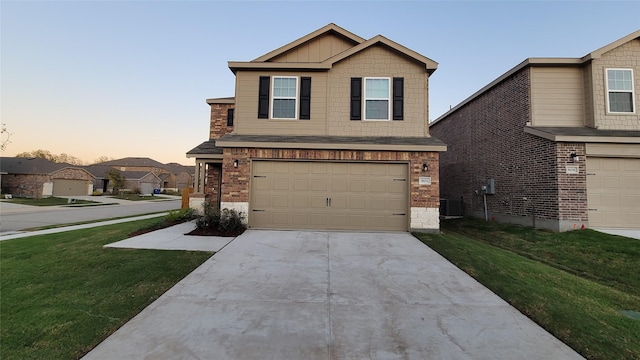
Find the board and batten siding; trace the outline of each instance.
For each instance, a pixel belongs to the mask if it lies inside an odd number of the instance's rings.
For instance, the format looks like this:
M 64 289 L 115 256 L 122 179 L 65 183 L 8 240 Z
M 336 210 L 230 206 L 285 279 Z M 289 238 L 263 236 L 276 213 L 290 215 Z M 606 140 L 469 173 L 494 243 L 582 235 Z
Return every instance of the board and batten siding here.
M 324 34 L 283 54 L 276 57 L 271 60 L 273 62 L 299 62 L 303 63 L 308 62 L 321 62 L 337 54 L 349 49 L 355 45 L 353 43 L 341 37 L 330 34 Z
M 272 135 L 325 135 L 326 123 L 327 95 L 327 72 L 266 71 L 238 71 L 236 75 L 236 107 L 234 117 L 239 120 L 235 122 L 234 133 L 245 135 L 249 134 Z M 309 120 L 296 120 L 288 119 L 278 120 L 258 118 L 258 92 L 260 76 L 286 76 L 311 77 L 311 115 Z M 270 111 L 272 105 L 270 102 Z M 300 86 L 298 79 L 298 87 Z
M 533 126 L 581 127 L 585 125 L 585 100 L 582 70 L 577 68 L 562 68 L 532 67 L 531 72 L 531 120 Z

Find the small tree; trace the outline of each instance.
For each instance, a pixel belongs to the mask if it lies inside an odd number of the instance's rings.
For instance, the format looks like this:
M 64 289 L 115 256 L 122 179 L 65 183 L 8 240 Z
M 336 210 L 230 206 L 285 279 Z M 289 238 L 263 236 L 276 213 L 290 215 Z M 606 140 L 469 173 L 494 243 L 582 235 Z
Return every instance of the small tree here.
M 7 146 L 10 142 L 10 138 L 13 133 L 11 133 L 7 130 L 6 125 L 7 124 L 1 124 L 0 127 L 0 150 L 3 151 L 5 150 Z
M 126 180 L 125 178 L 120 171 L 114 168 L 111 168 L 107 173 L 107 177 L 111 183 L 113 188 L 113 193 L 118 193 L 124 188 L 126 184 Z

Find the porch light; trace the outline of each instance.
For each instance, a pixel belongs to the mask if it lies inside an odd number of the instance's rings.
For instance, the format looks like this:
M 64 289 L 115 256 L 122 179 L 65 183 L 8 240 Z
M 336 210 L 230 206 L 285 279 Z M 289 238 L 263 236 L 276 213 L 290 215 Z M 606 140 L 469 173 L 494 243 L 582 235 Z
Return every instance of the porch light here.
M 239 164 L 239 160 L 237 159 L 236 158 L 233 162 L 234 169 L 235 168 L 237 168 Z
M 427 172 L 429 169 L 429 168 L 428 164 L 424 163 L 422 166 L 422 170 L 423 172 Z
M 571 153 L 570 156 L 570 161 L 574 163 L 579 161 L 579 156 L 575 153 Z

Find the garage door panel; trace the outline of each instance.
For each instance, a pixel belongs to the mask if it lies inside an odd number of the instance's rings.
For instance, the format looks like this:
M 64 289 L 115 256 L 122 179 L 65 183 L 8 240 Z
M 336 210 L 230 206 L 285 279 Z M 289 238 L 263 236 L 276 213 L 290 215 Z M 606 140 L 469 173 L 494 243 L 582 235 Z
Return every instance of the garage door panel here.
M 607 158 L 587 157 L 586 165 L 587 179 L 587 195 L 589 222 L 591 227 L 607 227 L 640 228 L 640 159 L 630 158 Z
M 394 178 L 407 179 L 407 164 L 328 162 L 262 161 L 255 160 L 250 207 L 266 211 L 251 214 L 250 223 L 251 227 L 274 228 L 368 230 L 395 230 L 406 231 L 408 224 L 407 210 L 408 202 L 408 186 L 406 181 L 394 181 Z M 274 163 L 270 166 L 261 166 L 266 162 Z M 393 216 L 393 212 L 406 215 Z M 257 175 L 257 169 L 263 172 Z M 256 178 L 255 175 L 265 176 Z
M 56 179 L 53 179 L 53 189 L 52 196 L 81 196 L 88 195 L 88 182 L 84 180 L 57 179 Z

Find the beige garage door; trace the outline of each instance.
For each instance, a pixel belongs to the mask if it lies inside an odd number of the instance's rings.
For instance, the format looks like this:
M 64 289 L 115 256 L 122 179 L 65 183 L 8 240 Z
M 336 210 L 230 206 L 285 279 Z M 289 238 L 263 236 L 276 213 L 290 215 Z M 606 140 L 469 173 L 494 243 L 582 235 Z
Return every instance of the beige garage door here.
M 87 195 L 87 181 L 83 180 L 53 179 L 53 196 L 78 196 Z
M 591 227 L 632 228 L 640 228 L 640 159 L 624 158 L 609 158 L 587 157 L 587 194 L 589 213 L 589 223 Z
M 304 162 L 270 161 L 253 161 L 249 225 L 255 228 L 294 229 L 378 230 L 406 231 L 408 226 L 408 193 L 407 164 L 358 163 Z

